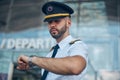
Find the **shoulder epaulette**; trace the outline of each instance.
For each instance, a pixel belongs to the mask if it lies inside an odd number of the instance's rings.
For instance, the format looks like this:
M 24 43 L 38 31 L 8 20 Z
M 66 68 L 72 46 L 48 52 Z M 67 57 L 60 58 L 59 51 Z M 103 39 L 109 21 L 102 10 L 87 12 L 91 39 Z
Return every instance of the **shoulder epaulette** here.
M 79 39 L 78 39 L 71 41 L 69 44 L 71 45 L 75 43 L 77 41 L 82 41 Z

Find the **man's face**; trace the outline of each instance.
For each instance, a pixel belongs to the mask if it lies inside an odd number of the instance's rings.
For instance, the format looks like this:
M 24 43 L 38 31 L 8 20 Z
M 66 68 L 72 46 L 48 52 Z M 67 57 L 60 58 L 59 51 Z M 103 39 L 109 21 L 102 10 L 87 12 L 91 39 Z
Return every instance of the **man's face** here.
M 48 22 L 48 25 L 49 31 L 52 37 L 56 39 L 60 38 L 63 34 L 64 36 L 64 34 L 67 30 L 66 22 L 65 18 L 60 19 L 54 20 Z

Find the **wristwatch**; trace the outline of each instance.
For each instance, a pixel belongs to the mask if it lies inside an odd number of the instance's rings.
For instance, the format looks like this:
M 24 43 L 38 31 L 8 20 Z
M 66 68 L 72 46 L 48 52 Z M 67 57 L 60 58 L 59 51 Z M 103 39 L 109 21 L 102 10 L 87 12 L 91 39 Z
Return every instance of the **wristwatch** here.
M 32 68 L 36 65 L 32 62 L 32 57 L 33 59 L 34 55 L 30 55 L 32 56 L 29 56 L 28 61 L 29 67 Z

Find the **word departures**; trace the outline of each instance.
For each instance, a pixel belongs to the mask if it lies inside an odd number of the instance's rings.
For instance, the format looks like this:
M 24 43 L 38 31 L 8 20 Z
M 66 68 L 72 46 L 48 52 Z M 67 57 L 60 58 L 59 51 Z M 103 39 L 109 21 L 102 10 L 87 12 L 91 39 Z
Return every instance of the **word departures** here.
M 18 38 L 16 39 L 11 38 L 7 39 L 1 39 L 0 42 L 0 49 L 44 49 L 42 50 L 47 49 L 48 49 L 52 46 L 54 45 L 54 41 L 50 38 Z

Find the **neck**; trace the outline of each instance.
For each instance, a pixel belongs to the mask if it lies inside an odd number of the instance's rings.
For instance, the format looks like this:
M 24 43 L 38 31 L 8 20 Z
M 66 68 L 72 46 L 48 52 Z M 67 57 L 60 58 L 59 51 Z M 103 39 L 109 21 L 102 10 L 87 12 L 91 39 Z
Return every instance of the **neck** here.
M 60 38 L 56 39 L 57 43 L 58 43 L 68 36 L 70 35 L 68 34 L 61 36 Z

